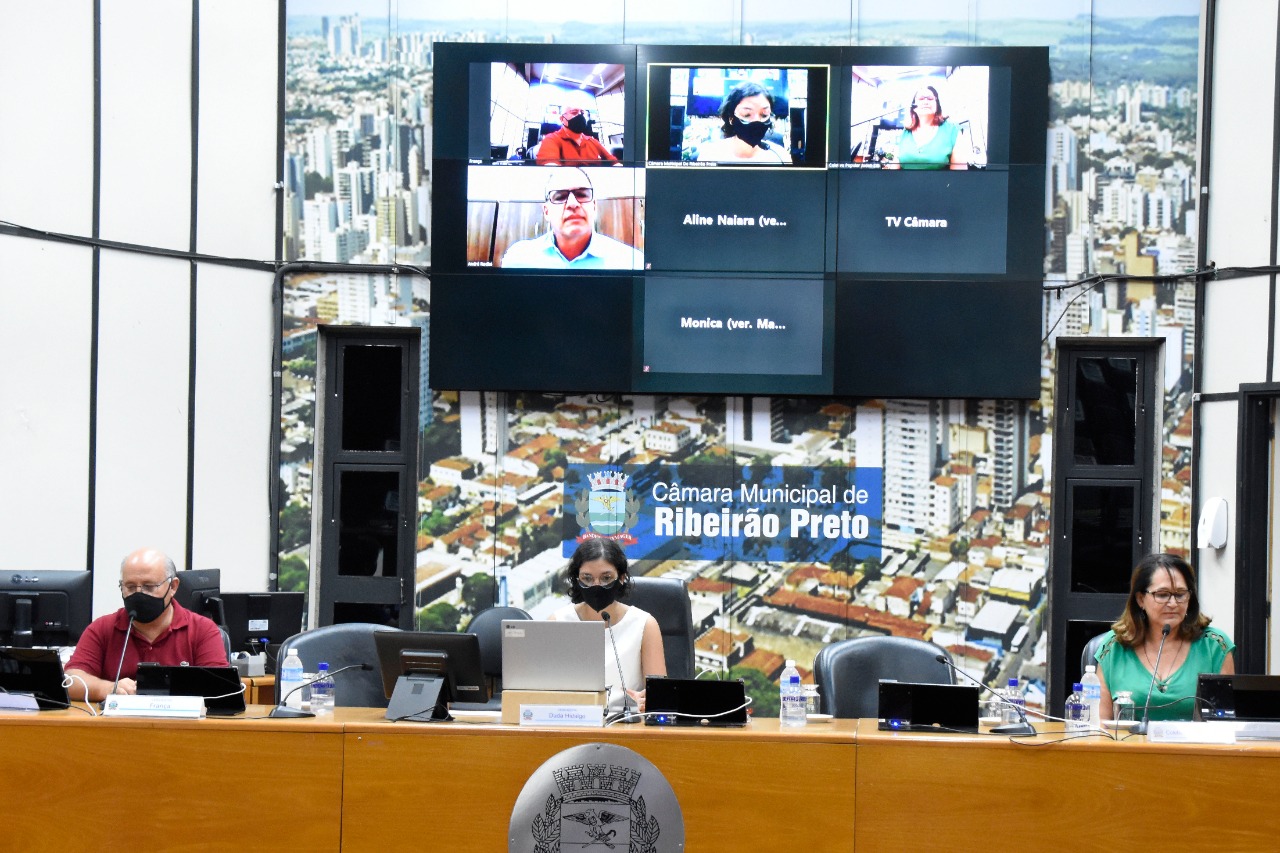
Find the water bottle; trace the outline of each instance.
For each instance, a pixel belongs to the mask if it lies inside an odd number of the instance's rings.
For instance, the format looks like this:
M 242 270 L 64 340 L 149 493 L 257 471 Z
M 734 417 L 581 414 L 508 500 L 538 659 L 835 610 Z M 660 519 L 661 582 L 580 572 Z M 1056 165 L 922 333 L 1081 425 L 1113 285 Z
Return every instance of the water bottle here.
M 304 683 L 304 671 L 302 663 L 295 649 L 290 649 L 279 668 L 279 679 L 277 685 L 277 696 L 289 707 L 301 710 L 302 706 L 302 690 L 294 690 Z
M 1025 707 L 1025 695 L 1018 678 L 1010 678 L 1003 697 L 1007 700 L 1003 705 L 1001 710 L 1003 724 L 1019 723 L 1022 719 L 1022 712 Z
M 1064 717 L 1067 732 L 1076 732 L 1085 731 L 1090 727 L 1089 716 L 1090 711 L 1083 690 L 1082 683 L 1076 681 L 1073 685 L 1073 691 L 1066 699 L 1064 711 Z
M 332 713 L 335 705 L 335 687 L 334 682 L 329 672 L 329 666 L 327 662 L 319 663 L 315 681 L 310 686 L 310 711 L 316 715 Z
M 793 660 L 788 659 L 780 679 L 780 722 L 783 727 L 796 726 L 803 726 L 807 724 L 805 698 L 800 676 Z
M 1096 727 L 1101 725 L 1101 682 L 1094 665 L 1088 665 L 1081 681 L 1083 699 L 1089 710 L 1088 720 L 1089 725 Z

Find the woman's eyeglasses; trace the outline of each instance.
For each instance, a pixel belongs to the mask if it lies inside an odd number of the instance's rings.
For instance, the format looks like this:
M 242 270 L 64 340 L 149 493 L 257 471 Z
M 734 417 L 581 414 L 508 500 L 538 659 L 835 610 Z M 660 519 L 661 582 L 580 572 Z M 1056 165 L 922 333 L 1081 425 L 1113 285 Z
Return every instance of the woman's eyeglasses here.
M 580 576 L 577 580 L 578 585 L 583 588 L 589 588 L 593 586 L 598 586 L 606 588 L 611 588 L 618 580 L 618 576 L 607 576 L 599 578 L 594 578 L 589 575 L 584 576 Z
M 1160 604 L 1167 604 L 1171 599 L 1180 604 L 1184 603 L 1190 598 L 1190 590 L 1185 590 L 1176 592 L 1167 590 L 1149 591 L 1148 589 L 1147 594 Z

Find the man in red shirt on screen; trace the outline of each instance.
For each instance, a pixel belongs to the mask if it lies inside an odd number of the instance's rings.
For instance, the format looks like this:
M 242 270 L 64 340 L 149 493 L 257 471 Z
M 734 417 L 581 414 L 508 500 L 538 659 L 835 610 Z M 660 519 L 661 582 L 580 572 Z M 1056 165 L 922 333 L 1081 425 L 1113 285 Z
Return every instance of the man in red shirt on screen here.
M 149 662 L 167 665 L 226 666 L 228 662 L 221 630 L 212 620 L 184 609 L 173 597 L 180 582 L 174 563 L 161 551 L 146 547 L 129 554 L 121 564 L 119 586 L 125 605 L 113 613 L 94 620 L 82 635 L 64 671 L 73 678 L 69 693 L 73 700 L 102 701 L 111 693 L 135 694 L 138 663 Z
M 616 158 L 594 137 L 589 134 L 589 122 L 584 110 L 577 108 L 570 108 L 562 112 L 560 118 L 562 128 L 545 136 L 538 145 L 537 162 L 543 165 L 606 161 L 617 162 Z

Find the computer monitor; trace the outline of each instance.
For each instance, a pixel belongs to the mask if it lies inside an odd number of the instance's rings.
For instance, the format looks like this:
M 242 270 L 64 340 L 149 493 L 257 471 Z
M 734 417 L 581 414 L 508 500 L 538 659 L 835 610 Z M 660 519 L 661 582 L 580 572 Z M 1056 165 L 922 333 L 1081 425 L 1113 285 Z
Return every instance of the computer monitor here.
M 279 646 L 287 639 L 301 632 L 305 594 L 301 592 L 223 592 L 220 596 L 224 618 L 224 627 L 228 634 L 232 652 L 246 651 L 252 653 L 267 652 L 267 670 L 274 673 Z
M 452 702 L 482 703 L 488 700 L 488 687 L 480 655 L 479 639 L 476 635 L 464 633 L 383 631 L 374 634 L 385 692 L 389 702 L 386 718 L 392 720 L 438 721 L 451 719 L 445 705 Z
M 174 599 L 184 608 L 195 613 L 206 616 L 220 625 L 224 625 L 225 620 L 220 597 L 220 568 L 182 571 L 178 573 L 179 584 Z
M 91 620 L 92 604 L 92 573 L 85 570 L 21 570 L 0 574 L 0 646 L 27 647 L 74 645 Z

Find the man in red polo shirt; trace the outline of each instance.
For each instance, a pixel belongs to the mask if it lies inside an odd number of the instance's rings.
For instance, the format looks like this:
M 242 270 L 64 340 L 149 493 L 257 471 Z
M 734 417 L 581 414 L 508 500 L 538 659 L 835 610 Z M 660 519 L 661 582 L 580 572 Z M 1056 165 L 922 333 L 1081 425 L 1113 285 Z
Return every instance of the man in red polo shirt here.
M 124 603 L 121 609 L 93 621 L 83 634 L 65 668 L 67 675 L 82 679 L 87 688 L 86 701 L 103 701 L 111 692 L 136 694 L 136 673 L 140 662 L 151 662 L 168 665 L 227 666 L 228 662 L 221 631 L 212 620 L 186 610 L 172 598 L 180 583 L 173 561 L 159 550 L 144 547 L 128 555 L 121 564 L 119 585 Z M 78 702 L 84 688 L 74 678 L 69 693 Z
M 562 128 L 545 136 L 538 145 L 537 162 L 542 165 L 561 165 L 572 163 L 597 162 L 617 162 L 615 157 L 594 137 L 588 133 L 589 125 L 585 112 L 577 107 L 566 109 L 560 116 Z

